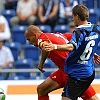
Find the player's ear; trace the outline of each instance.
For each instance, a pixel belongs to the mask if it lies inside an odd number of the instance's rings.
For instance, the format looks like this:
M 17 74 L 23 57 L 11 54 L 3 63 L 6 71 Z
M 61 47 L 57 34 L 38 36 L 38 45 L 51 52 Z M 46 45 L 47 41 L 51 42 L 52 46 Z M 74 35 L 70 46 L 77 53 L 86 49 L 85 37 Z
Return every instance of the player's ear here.
M 35 38 L 36 36 L 36 34 L 34 33 Z
M 39 36 L 37 36 L 39 35 L 35 33 L 34 35 L 36 39 L 37 37 L 37 40 Z

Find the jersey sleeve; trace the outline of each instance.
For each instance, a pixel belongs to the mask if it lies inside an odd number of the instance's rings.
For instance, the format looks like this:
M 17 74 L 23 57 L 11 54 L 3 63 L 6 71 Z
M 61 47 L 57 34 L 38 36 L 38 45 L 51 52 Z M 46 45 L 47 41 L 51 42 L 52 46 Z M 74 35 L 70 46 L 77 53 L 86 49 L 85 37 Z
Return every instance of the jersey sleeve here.
M 80 45 L 81 45 L 85 38 L 86 32 L 82 32 L 79 30 L 75 31 L 74 32 L 72 35 L 72 38 L 69 43 L 71 43 L 76 47 L 74 48 L 78 49 Z
M 45 42 L 49 42 L 49 39 L 44 35 L 42 35 L 38 40 L 38 48 L 39 46 L 40 50 Z
M 68 42 L 72 44 L 73 44 L 76 49 L 78 48 L 78 44 L 76 40 L 76 35 L 77 35 L 75 31 L 72 35 L 72 37 L 70 41 Z
M 63 35 L 68 39 L 66 40 L 70 41 L 72 37 L 72 33 L 66 33 L 64 34 Z
M 99 32 L 100 34 L 100 24 L 98 27 L 97 25 L 97 29 Z

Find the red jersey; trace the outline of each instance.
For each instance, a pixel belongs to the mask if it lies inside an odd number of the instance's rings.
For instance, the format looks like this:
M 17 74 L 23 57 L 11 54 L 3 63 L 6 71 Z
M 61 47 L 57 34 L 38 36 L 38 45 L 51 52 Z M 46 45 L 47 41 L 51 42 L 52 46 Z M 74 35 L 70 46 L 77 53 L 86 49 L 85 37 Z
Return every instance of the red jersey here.
M 38 46 L 41 50 L 40 43 L 46 41 L 50 41 L 54 44 L 65 44 L 69 42 L 66 37 L 62 34 L 54 33 L 42 33 L 40 36 L 39 40 L 38 38 Z M 63 52 L 55 50 L 54 50 L 50 52 L 48 56 L 48 58 L 50 58 L 59 68 L 60 69 L 64 70 L 64 64 L 65 60 L 68 55 L 68 52 Z
M 69 41 L 72 37 L 72 33 L 67 33 L 63 34 Z
M 64 73 L 63 69 L 64 71 L 64 64 L 65 60 L 68 55 L 68 52 L 63 52 L 55 50 L 54 50 L 50 52 L 48 58 L 50 58 L 59 68 L 59 70 L 58 70 L 49 76 L 50 78 L 58 83 L 60 87 L 64 87 L 66 82 L 68 81 L 68 75 Z M 39 39 L 38 38 L 38 43 L 37 43 L 39 48 L 41 48 L 40 45 L 40 43 L 46 41 L 50 41 L 55 44 L 63 44 L 68 43 L 68 40 L 70 40 L 72 36 L 72 34 L 61 34 L 63 35 L 59 34 L 54 34 L 56 33 L 52 34 L 48 33 L 45 33 L 41 34 L 41 35 Z M 90 85 L 89 88 L 86 90 L 87 91 L 83 93 L 82 98 L 85 100 L 90 98 L 96 94 L 96 93 Z M 57 76 L 57 78 L 55 78 L 53 77 Z

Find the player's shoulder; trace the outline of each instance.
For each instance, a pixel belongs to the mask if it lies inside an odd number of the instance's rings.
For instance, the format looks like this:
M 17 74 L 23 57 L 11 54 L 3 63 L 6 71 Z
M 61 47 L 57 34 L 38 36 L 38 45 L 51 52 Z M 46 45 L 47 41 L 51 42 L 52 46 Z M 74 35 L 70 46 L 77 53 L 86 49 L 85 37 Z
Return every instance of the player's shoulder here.
M 95 32 L 99 34 L 100 34 L 100 25 L 96 24 L 94 24 L 91 32 Z
M 100 34 L 100 25 L 96 24 L 95 25 L 96 27 Z

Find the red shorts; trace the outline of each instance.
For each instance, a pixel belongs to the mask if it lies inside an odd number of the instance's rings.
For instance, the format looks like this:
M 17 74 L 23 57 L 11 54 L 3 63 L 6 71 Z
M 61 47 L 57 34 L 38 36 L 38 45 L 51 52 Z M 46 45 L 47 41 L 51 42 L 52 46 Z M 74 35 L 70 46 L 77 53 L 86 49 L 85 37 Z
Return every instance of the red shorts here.
M 96 94 L 96 93 L 92 87 L 93 86 L 89 86 L 89 88 L 85 91 L 81 97 L 83 100 L 86 100 L 90 98 Z
M 53 73 L 49 76 L 52 80 L 53 80 L 57 82 L 62 89 L 64 87 L 66 82 L 67 82 L 68 78 L 68 75 L 64 73 L 65 72 L 59 69 L 55 72 Z M 93 86 L 89 86 L 89 88 L 85 91 L 81 97 L 83 100 L 86 100 L 90 98 L 96 94 L 96 93 L 92 87 Z
M 59 69 L 53 73 L 49 76 L 50 78 L 58 83 L 61 88 L 63 88 L 65 84 L 68 79 L 68 75 L 63 72 L 65 71 L 63 71 Z

